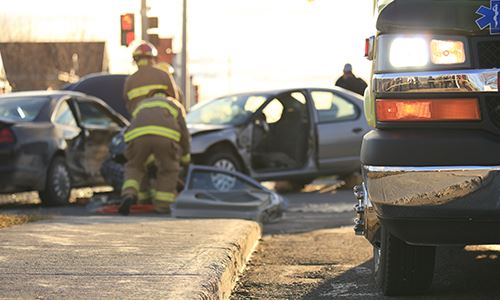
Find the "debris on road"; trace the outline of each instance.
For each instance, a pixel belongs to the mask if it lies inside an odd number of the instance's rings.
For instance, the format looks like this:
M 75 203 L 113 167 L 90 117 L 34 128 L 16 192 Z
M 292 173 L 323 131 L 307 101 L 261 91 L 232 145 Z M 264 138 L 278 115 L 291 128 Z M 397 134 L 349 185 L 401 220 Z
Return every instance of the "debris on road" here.
M 172 206 L 172 216 L 176 218 L 230 218 L 254 220 L 263 223 L 271 223 L 280 219 L 287 207 L 287 201 L 278 194 L 266 188 L 252 178 L 240 173 L 204 166 L 191 166 L 188 171 L 184 187 L 177 197 L 176 202 Z M 120 195 L 116 193 L 95 193 L 87 206 L 87 211 L 92 213 L 113 214 L 117 213 L 117 208 L 121 201 Z M 131 208 L 131 213 L 151 213 L 155 211 L 150 203 L 135 204 Z

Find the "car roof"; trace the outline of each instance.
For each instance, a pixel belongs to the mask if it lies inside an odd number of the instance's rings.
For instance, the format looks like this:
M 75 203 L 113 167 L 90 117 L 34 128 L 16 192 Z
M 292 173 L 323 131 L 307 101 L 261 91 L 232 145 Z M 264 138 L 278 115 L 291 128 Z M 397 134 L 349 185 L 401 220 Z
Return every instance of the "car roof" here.
M 255 91 L 239 93 L 231 94 L 224 95 L 216 98 L 230 97 L 233 96 L 241 96 L 258 94 L 271 95 L 277 95 L 282 93 L 291 91 L 310 90 L 329 90 L 342 93 L 352 97 L 357 98 L 361 100 L 364 98 L 362 96 L 350 91 L 343 88 L 338 87 L 334 86 L 335 87 L 306 87 L 288 88 L 269 90 Z
M 82 92 L 88 95 L 96 97 L 102 100 L 120 114 L 129 119 L 130 117 L 124 103 L 123 96 L 124 83 L 128 75 L 123 74 L 93 73 L 82 78 L 77 82 L 68 85 L 63 88 L 65 90 Z
M 54 90 L 50 91 L 42 90 L 35 90 L 37 91 L 32 91 L 14 92 L 0 95 L 0 102 L 2 98 L 12 98 L 41 97 L 45 97 L 49 98 L 53 101 L 59 102 L 67 97 L 78 97 L 83 98 L 94 101 L 104 106 L 108 109 L 110 109 L 112 113 L 116 114 L 118 118 L 127 123 L 127 119 L 107 103 L 101 99 L 92 95 L 89 95 L 84 93 L 72 91 L 62 90 Z
M 30 97 L 43 96 L 55 99 L 60 98 L 64 96 L 76 96 L 85 97 L 86 95 L 82 93 L 78 92 L 67 91 L 55 90 L 51 91 L 41 90 L 37 90 L 33 91 L 29 91 L 13 92 L 1 95 L 0 94 L 0 99 L 3 98 L 24 97 Z

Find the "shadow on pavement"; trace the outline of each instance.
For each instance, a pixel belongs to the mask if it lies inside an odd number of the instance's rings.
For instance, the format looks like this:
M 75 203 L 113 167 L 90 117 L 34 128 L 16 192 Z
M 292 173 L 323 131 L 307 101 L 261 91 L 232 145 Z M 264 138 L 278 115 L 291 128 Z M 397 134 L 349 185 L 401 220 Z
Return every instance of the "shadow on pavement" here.
M 438 247 L 436 263 L 433 283 L 429 291 L 423 294 L 411 297 L 411 299 L 500 299 L 499 271 L 500 267 L 500 246 L 489 246 L 445 247 Z M 375 283 L 372 273 L 373 259 L 362 263 L 323 283 L 301 299 L 334 299 L 338 298 L 355 299 L 398 299 L 410 297 L 386 297 L 381 294 Z
M 266 224 L 264 227 L 264 234 L 289 234 L 310 232 L 320 229 L 335 228 L 345 226 L 352 226 L 355 215 L 353 209 L 355 201 L 352 191 L 348 190 L 322 190 L 306 190 L 304 192 L 298 193 L 292 193 L 284 195 L 288 199 L 289 206 L 284 218 L 278 222 L 273 224 Z

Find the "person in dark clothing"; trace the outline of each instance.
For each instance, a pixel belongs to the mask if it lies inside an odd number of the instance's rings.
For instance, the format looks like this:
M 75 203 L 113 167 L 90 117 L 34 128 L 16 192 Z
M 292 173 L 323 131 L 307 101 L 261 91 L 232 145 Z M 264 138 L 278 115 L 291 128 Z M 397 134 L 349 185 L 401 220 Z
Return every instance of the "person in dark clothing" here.
M 363 95 L 365 90 L 367 86 L 366 82 L 362 79 L 355 76 L 352 72 L 352 65 L 348 63 L 344 65 L 343 74 L 336 82 L 335 85 L 342 88 L 349 90 L 358 94 Z

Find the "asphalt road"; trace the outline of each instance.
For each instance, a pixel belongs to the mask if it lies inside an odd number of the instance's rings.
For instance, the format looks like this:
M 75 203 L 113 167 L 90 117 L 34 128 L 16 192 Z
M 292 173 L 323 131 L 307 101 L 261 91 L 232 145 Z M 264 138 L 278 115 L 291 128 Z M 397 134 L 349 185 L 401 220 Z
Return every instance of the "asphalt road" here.
M 350 190 L 338 190 L 328 181 L 320 181 L 309 186 L 301 193 L 286 194 L 290 204 L 289 210 L 282 221 L 264 226 L 264 236 L 233 293 L 232 299 L 335 299 L 339 298 L 356 299 L 386 299 L 378 291 L 372 278 L 372 247 L 364 238 L 353 235 L 352 226 L 354 198 Z M 500 299 L 500 246 L 443 247 L 438 249 L 434 280 L 431 290 L 427 293 L 413 299 Z M 64 207 L 52 208 L 41 207 L 35 193 L 30 193 L 11 196 L 0 196 L 0 213 L 31 213 L 51 215 L 88 215 L 84 207 L 77 203 L 89 196 L 92 191 L 86 189 L 74 191 L 72 199 L 73 204 Z
M 313 191 L 287 195 L 290 202 L 290 211 L 283 221 L 264 227 L 265 235 L 247 267 L 232 296 L 232 300 L 255 299 L 386 299 L 379 293 L 372 276 L 372 247 L 363 237 L 355 236 L 352 227 L 354 197 L 349 190 L 333 190 L 324 187 L 318 191 Z M 500 246 L 440 247 L 437 252 L 437 260 L 433 284 L 429 292 L 413 299 L 500 299 Z

